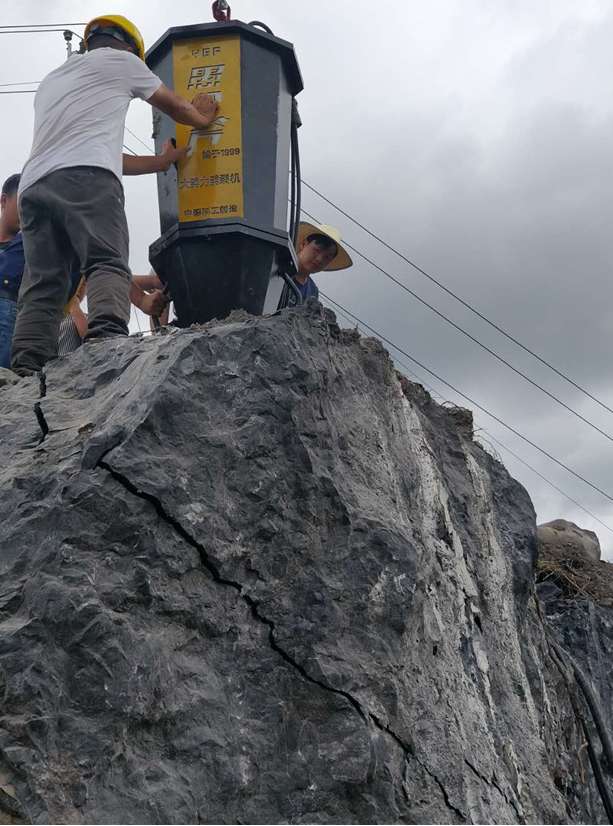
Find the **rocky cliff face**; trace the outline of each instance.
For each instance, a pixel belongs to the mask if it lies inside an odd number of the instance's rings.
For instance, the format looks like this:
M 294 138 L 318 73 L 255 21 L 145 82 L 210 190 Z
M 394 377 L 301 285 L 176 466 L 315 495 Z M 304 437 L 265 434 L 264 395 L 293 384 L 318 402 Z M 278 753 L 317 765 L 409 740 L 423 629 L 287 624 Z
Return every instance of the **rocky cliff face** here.
M 0 389 L 0 571 L 0 809 L 6 822 L 493 822 L 602 822 L 603 811 L 579 752 L 581 741 L 566 687 L 552 659 L 534 592 L 535 518 L 527 493 L 474 441 L 465 415 L 436 405 L 420 387 L 400 382 L 380 345 L 339 329 L 317 304 L 266 319 L 235 318 L 166 336 L 94 344 L 49 367 L 43 388 L 34 378 Z

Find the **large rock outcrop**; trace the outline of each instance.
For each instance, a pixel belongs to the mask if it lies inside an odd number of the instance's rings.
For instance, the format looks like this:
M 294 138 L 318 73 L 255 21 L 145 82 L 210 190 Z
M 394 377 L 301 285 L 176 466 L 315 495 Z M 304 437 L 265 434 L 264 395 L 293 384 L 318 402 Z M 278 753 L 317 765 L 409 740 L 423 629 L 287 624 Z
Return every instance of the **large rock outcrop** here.
M 557 519 L 537 526 L 537 539 L 540 553 L 546 555 L 568 551 L 585 555 L 589 559 L 596 561 L 600 560 L 601 554 L 600 544 L 597 536 L 593 531 L 582 529 L 572 522 L 562 519 Z
M 570 541 L 565 529 L 558 533 L 559 542 L 540 543 L 537 576 L 537 589 L 549 627 L 560 645 L 569 652 L 594 690 L 610 733 L 613 717 L 613 688 L 612 679 L 613 645 L 613 564 L 595 559 L 588 551 L 591 532 L 587 531 L 588 548 L 581 542 Z M 606 783 L 611 784 L 611 768 Z M 585 770 L 589 770 L 584 756 L 583 763 Z
M 170 335 L 93 344 L 48 367 L 44 383 L 31 378 L 0 389 L 0 571 L 0 809 L 6 822 L 493 822 L 603 822 L 603 812 L 588 771 L 582 778 L 577 756 L 581 741 L 566 687 L 550 655 L 548 638 L 534 593 L 535 517 L 527 492 L 473 440 L 465 417 L 435 404 L 419 386 L 399 382 L 388 356 L 378 343 L 338 329 L 331 316 L 314 303 L 264 320 L 241 317 Z

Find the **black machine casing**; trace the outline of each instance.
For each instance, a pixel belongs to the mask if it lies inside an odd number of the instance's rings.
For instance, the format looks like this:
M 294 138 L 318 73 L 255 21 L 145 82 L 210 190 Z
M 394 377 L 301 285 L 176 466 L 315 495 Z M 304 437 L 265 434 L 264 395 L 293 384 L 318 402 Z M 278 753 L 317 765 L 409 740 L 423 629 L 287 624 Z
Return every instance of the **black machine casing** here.
M 267 306 L 272 309 L 275 302 L 269 292 L 280 292 L 280 272 L 294 272 L 296 266 L 295 253 L 287 232 L 288 202 L 288 180 L 292 99 L 304 87 L 292 45 L 253 26 L 237 21 L 170 28 L 147 52 L 147 63 L 169 88 L 174 88 L 173 42 L 206 40 L 234 34 L 240 38 L 240 77 L 242 150 L 243 215 L 179 221 L 178 173 L 174 167 L 158 176 L 158 193 L 162 236 L 150 246 L 150 262 L 173 297 L 179 326 L 227 316 L 233 309 L 241 308 L 253 314 L 261 314 Z M 166 140 L 176 137 L 176 125 L 169 117 L 155 110 L 153 136 L 158 154 Z

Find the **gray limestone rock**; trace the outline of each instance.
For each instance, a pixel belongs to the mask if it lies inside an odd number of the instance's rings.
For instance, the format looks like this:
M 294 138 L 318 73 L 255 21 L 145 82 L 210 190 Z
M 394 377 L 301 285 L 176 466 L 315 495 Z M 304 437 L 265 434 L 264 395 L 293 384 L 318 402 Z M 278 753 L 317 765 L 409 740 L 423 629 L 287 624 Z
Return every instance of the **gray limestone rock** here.
M 597 561 L 601 558 L 601 549 L 597 535 L 592 531 L 580 528 L 575 524 L 563 519 L 557 519 L 537 526 L 537 538 L 540 552 L 546 554 L 554 552 L 564 552 L 569 551 L 583 554 L 590 559 Z
M 0 813 L 5 822 L 160 823 L 533 823 L 603 822 L 604 815 L 589 772 L 581 778 L 577 760 L 580 739 L 565 685 L 552 659 L 534 588 L 536 531 L 533 507 L 524 489 L 473 440 L 470 418 L 435 404 L 420 386 L 399 381 L 387 354 L 378 343 L 341 330 L 316 302 L 262 320 L 240 316 L 170 335 L 97 343 L 48 366 L 44 381 L 31 378 L 0 389 L 0 573 Z

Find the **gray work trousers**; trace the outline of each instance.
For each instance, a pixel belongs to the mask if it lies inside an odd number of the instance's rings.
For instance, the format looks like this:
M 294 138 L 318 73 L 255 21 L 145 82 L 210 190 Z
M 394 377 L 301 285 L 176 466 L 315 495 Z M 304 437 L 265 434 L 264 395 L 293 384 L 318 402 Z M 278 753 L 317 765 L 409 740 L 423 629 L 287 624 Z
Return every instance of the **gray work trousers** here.
M 129 241 L 122 184 L 113 173 L 103 168 L 80 166 L 61 169 L 51 173 L 28 187 L 20 197 L 21 226 L 26 264 L 18 301 L 18 310 L 12 348 L 12 370 L 23 375 L 40 370 L 49 359 L 57 357 L 59 327 L 69 295 L 72 273 L 79 270 L 87 279 L 88 339 L 128 334 L 130 311 L 129 295 L 131 276 L 129 265 Z

